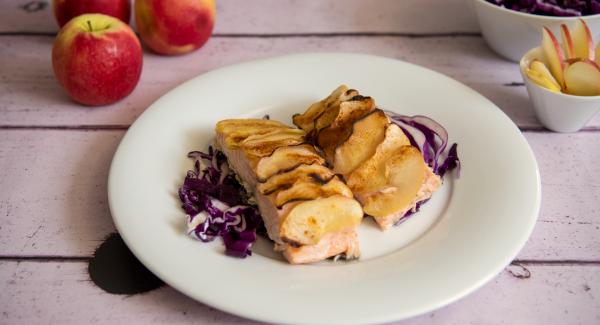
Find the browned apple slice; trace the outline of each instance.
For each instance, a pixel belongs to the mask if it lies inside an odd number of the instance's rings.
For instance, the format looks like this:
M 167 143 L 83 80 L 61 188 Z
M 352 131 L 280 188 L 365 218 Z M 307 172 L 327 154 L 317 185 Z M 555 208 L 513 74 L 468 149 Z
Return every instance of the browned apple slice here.
M 289 126 L 277 121 L 261 119 L 235 119 L 233 120 L 224 120 L 217 123 L 216 130 L 216 134 L 221 134 L 225 137 L 226 143 L 230 148 L 239 148 L 242 141 L 252 135 L 259 135 L 269 133 L 279 129 L 291 129 Z
M 351 134 L 348 139 L 336 148 L 333 161 L 334 171 L 343 175 L 347 175 L 358 167 L 362 163 L 372 156 L 375 152 L 378 145 L 383 142 L 385 135 L 386 128 L 389 123 L 389 119 L 383 111 L 377 109 L 361 119 L 354 122 Z
M 573 95 L 586 96 L 595 96 L 600 95 L 600 66 L 593 61 L 587 59 L 583 60 L 575 61 L 569 64 L 564 73 L 566 86 L 566 92 Z
M 421 154 L 415 147 L 409 146 L 404 146 L 397 150 L 394 154 L 385 164 L 385 168 L 389 186 L 383 190 L 370 195 L 364 202 L 364 212 L 374 217 L 384 217 L 397 212 L 407 209 L 414 201 L 420 188 L 424 182 L 426 175 L 426 166 Z
M 259 181 L 263 182 L 273 175 L 277 173 L 289 170 L 301 164 L 309 165 L 314 163 L 319 164 L 324 164 L 325 162 L 323 158 L 317 154 L 317 153 L 313 145 L 307 144 L 302 144 L 300 145 L 279 147 L 269 156 L 263 157 L 258 163 L 256 169 L 256 174 Z
M 396 124 L 389 124 L 386 130 L 384 140 L 378 145 L 374 154 L 368 159 L 361 164 L 352 172 L 346 178 L 347 184 L 355 194 L 363 194 L 379 190 L 388 184 L 387 176 L 385 167 L 386 161 L 393 157 L 394 154 L 400 147 L 410 145 L 410 142 L 401 129 Z
M 226 119 L 218 122 L 216 126 L 216 132 L 221 133 L 226 135 L 233 131 L 237 131 L 245 129 L 260 129 L 272 127 L 286 128 L 290 128 L 289 126 L 282 123 L 278 121 L 273 120 L 261 119 Z
M 280 147 L 300 144 L 305 142 L 305 134 L 304 130 L 288 128 L 289 129 L 277 129 L 265 134 L 258 134 L 249 136 L 240 143 L 241 146 L 247 154 L 258 157 L 263 157 L 272 154 L 274 150 Z
M 329 197 L 306 201 L 300 203 L 294 206 L 289 213 L 284 219 L 280 228 L 280 235 L 283 240 L 289 243 L 297 245 L 313 245 L 318 243 L 323 236 L 328 233 L 340 231 L 349 228 L 353 228 L 359 225 L 362 219 L 363 213 L 361 206 L 356 200 L 340 195 L 335 195 Z
M 310 133 L 314 127 L 316 119 L 323 114 L 326 110 L 337 107 L 341 101 L 348 100 L 359 93 L 355 90 L 350 89 L 345 85 L 341 85 L 332 92 L 329 96 L 322 100 L 311 105 L 304 114 L 295 114 L 292 118 L 294 124 L 308 133 Z
M 335 149 L 342 142 L 349 137 L 352 131 L 352 124 L 359 119 L 375 109 L 375 103 L 373 99 L 369 97 L 355 96 L 351 100 L 340 103 L 338 114 L 331 123 L 330 125 L 319 131 L 317 135 L 317 143 L 324 152 L 329 161 L 333 161 L 333 157 Z
M 354 193 L 336 176 L 335 176 L 324 184 L 313 179 L 308 180 L 298 181 L 292 185 L 292 187 L 277 192 L 275 200 L 276 205 L 279 209 L 285 204 L 292 201 L 301 200 L 308 200 L 331 196 L 337 194 L 347 197 L 352 198 Z
M 314 180 L 318 182 L 324 183 L 331 179 L 334 175 L 333 171 L 322 165 L 317 164 L 305 165 L 303 164 L 291 170 L 283 173 L 273 175 L 263 183 L 259 183 L 258 188 L 261 194 L 268 195 L 278 190 L 279 190 L 291 187 L 296 181 L 310 180 Z

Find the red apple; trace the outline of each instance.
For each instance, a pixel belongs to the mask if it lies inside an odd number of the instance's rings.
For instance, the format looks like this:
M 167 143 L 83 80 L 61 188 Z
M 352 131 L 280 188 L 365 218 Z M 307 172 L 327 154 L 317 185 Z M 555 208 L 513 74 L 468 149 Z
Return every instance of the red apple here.
M 115 17 L 128 24 L 130 19 L 130 12 L 131 8 L 129 0 L 53 0 L 53 9 L 55 17 L 60 27 L 64 26 L 68 21 L 77 16 L 88 13 L 99 13 Z
M 100 14 L 85 14 L 74 18 L 61 29 L 55 41 L 52 52 L 52 61 L 55 75 L 61 85 L 74 100 L 85 105 L 104 105 L 116 102 L 131 93 L 139 81 L 142 68 L 142 50 L 141 45 L 135 34 L 128 25 L 113 17 Z
M 144 43 L 155 52 L 164 55 L 172 55 L 188 53 L 197 49 L 204 45 L 211 35 L 215 20 L 215 0 L 136 0 L 134 8 L 136 25 Z

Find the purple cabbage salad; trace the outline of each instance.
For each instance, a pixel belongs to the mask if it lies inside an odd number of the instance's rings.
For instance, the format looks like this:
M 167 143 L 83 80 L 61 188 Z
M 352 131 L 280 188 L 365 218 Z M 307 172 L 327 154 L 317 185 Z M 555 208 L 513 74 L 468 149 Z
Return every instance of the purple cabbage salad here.
M 456 169 L 456 178 L 460 177 L 460 172 L 461 164 L 458 156 L 457 147 L 457 143 L 453 143 L 446 152 L 449 137 L 447 131 L 441 124 L 430 118 L 422 115 L 410 116 L 395 113 L 390 111 L 386 111 L 392 122 L 399 126 L 406 135 L 412 145 L 420 150 L 425 161 L 435 174 L 443 178 L 446 173 Z M 419 211 L 421 206 L 429 200 L 425 200 L 417 202 L 415 208 L 410 210 L 400 219 L 396 225 L 406 221 L 410 216 Z
M 257 237 L 257 233 L 265 234 L 264 224 L 257 207 L 248 203 L 249 195 L 229 167 L 226 157 L 222 152 L 210 146 L 207 153 L 196 151 L 189 152 L 188 157 L 194 160 L 194 168 L 188 171 L 184 181 L 178 192 L 183 208 L 187 215 L 188 234 L 195 239 L 205 242 L 210 242 L 219 237 L 224 241 L 226 255 L 243 258 L 252 255 L 251 248 Z M 457 151 L 457 143 L 452 144 L 447 152 L 448 138 L 448 132 L 437 122 L 427 116 L 407 116 L 386 111 L 392 122 L 401 128 L 410 140 L 411 144 L 420 150 L 426 163 L 432 168 L 433 172 L 441 177 L 453 169 L 457 169 L 456 177 L 460 176 L 460 162 Z M 398 223 L 405 221 L 408 217 L 418 211 L 427 200 L 416 203 L 415 209 L 409 210 Z
M 183 184 L 179 190 L 179 197 L 182 203 L 182 207 L 188 216 L 188 234 L 194 238 L 204 242 L 213 241 L 216 237 L 221 237 L 225 245 L 225 251 L 227 255 L 244 258 L 251 255 L 251 246 L 256 241 L 257 231 L 264 229 L 263 221 L 256 206 L 248 204 L 248 194 L 230 169 L 225 156 L 221 151 L 208 147 L 208 153 L 193 151 L 189 153 L 188 157 L 194 160 L 194 169 L 188 171 Z
M 582 16 L 600 14 L 600 0 L 485 0 L 488 2 L 509 9 L 525 13 L 549 16 Z

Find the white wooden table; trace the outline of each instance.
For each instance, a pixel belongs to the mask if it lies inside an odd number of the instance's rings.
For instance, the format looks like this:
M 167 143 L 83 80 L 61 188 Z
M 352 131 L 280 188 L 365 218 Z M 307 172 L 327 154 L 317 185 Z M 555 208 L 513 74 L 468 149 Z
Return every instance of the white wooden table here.
M 535 153 L 541 171 L 543 195 L 541 212 L 534 233 L 515 261 L 493 280 L 475 293 L 444 308 L 399 324 L 600 324 L 600 114 L 584 130 L 573 134 L 555 134 L 542 128 L 532 110 L 516 64 L 502 60 L 485 45 L 475 21 L 462 0 L 381 0 L 371 1 L 349 0 L 219 0 L 216 32 L 204 48 L 190 55 L 172 58 L 146 53 L 141 81 L 135 91 L 123 101 L 108 107 L 85 108 L 71 102 L 54 79 L 50 58 L 56 27 L 48 1 L 0 0 L 0 324 L 165 323 L 246 323 L 250 322 L 195 302 L 169 287 L 133 296 L 112 295 L 104 292 L 88 280 L 87 263 L 94 250 L 107 235 L 115 231 L 107 205 L 106 186 L 109 164 L 121 138 L 130 124 L 154 101 L 166 92 L 189 78 L 222 66 L 248 60 L 304 51 L 339 51 L 369 53 L 412 62 L 446 74 L 468 85 L 493 101 L 519 126 Z

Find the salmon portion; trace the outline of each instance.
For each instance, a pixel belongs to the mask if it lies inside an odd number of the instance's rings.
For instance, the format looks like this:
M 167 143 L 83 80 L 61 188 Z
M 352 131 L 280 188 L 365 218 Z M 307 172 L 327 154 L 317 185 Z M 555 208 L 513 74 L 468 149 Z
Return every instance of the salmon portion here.
M 334 171 L 342 174 L 348 186 L 362 206 L 365 213 L 373 217 L 382 230 L 386 230 L 396 223 L 409 211 L 415 209 L 418 202 L 428 199 L 441 185 L 441 180 L 425 162 L 418 148 L 413 147 L 403 131 L 389 119 L 385 112 L 376 108 L 375 101 L 371 98 L 360 95 L 357 91 L 342 85 L 324 99 L 311 105 L 304 114 L 295 114 L 294 122 L 298 127 L 308 132 L 309 140 L 318 145 L 319 149 L 325 153 L 325 158 Z
M 356 228 L 362 220 L 363 212 L 359 202 L 352 197 L 350 189 L 341 181 L 322 190 L 329 180 L 320 178 L 318 174 L 333 173 L 324 166 L 325 160 L 315 158 L 319 155 L 312 145 L 304 143 L 303 131 L 274 123 L 272 121 L 255 119 L 219 121 L 216 128 L 216 146 L 222 150 L 228 159 L 229 165 L 236 173 L 242 184 L 253 197 L 259 209 L 269 236 L 275 243 L 274 249 L 281 252 L 291 264 L 311 263 L 342 254 L 348 259 L 359 257 L 360 253 Z M 245 125 L 251 125 L 256 136 L 244 131 Z M 280 192 L 285 192 L 285 203 L 278 209 L 277 203 L 282 203 Z M 301 188 L 306 190 L 290 192 L 290 188 Z M 303 146 L 287 150 L 281 149 L 292 146 Z M 260 191 L 267 183 L 269 191 Z M 260 182 L 256 170 L 262 171 Z

